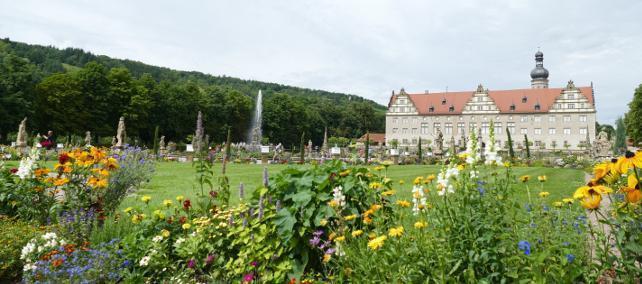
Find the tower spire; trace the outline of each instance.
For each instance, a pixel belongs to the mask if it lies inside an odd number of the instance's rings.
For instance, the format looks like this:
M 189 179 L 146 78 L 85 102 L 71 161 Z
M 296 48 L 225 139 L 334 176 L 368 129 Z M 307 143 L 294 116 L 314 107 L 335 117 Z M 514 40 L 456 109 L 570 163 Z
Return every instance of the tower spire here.
M 548 88 L 548 79 L 549 73 L 547 69 L 543 67 L 543 55 L 538 46 L 538 50 L 535 54 L 535 60 L 536 64 L 535 68 L 531 71 L 530 75 L 532 80 L 531 81 L 531 88 Z

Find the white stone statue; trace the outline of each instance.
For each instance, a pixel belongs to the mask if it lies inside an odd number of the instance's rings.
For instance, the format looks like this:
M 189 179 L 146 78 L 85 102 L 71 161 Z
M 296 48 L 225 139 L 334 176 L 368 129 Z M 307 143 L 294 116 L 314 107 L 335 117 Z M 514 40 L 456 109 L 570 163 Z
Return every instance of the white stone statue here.
M 116 138 L 117 140 L 115 146 L 117 148 L 123 148 L 124 144 L 125 144 L 126 132 L 125 125 L 125 121 L 124 117 L 121 116 L 119 120 Z
M 26 130 L 26 124 L 27 118 L 25 117 L 20 123 L 17 137 L 16 142 L 16 147 L 21 148 L 23 148 L 27 146 L 27 142 L 26 141 L 27 137 Z
M 91 137 L 91 133 L 90 131 L 86 131 L 86 135 L 84 140 L 85 144 L 85 146 L 91 146 L 91 142 L 92 138 Z

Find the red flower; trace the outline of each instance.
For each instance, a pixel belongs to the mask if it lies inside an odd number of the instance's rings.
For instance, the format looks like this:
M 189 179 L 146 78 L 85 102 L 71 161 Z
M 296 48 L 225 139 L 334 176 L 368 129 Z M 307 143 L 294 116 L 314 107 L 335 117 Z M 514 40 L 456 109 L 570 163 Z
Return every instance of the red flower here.
M 187 220 L 188 219 L 184 216 L 181 216 L 180 220 L 179 218 L 179 222 L 180 224 L 184 224 Z
M 212 198 L 217 198 L 218 194 L 218 192 L 214 191 L 210 191 L 209 193 Z
M 60 154 L 58 158 L 59 164 L 63 165 L 64 164 L 70 160 L 70 158 L 68 154 L 67 153 L 64 153 Z
M 18 169 L 16 168 L 12 168 L 10 171 L 11 174 L 13 174 L 17 173 Z
M 184 199 L 183 206 L 185 210 L 189 210 L 189 209 L 191 206 L 191 201 L 188 199 L 186 199 L 185 201 Z

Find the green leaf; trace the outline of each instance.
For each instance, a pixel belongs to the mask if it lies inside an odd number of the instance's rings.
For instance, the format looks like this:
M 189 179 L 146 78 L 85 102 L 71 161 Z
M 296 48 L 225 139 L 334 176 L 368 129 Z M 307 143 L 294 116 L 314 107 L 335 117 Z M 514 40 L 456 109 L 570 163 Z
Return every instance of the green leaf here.
M 294 226 L 296 222 L 295 217 L 285 208 L 280 210 L 277 214 L 273 223 L 277 226 L 279 235 L 283 237 L 287 242 L 291 238 Z
M 308 190 L 304 190 L 297 193 L 292 196 L 292 199 L 297 206 L 300 207 L 304 207 L 311 201 L 313 193 L 312 192 Z

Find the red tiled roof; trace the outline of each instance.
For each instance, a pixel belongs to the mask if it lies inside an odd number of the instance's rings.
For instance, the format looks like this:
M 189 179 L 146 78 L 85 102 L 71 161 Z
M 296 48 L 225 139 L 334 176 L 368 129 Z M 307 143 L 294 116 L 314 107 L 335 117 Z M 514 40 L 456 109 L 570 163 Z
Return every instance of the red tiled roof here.
M 565 88 L 540 88 L 538 89 L 488 90 L 488 96 L 494 101 L 501 113 L 525 113 L 548 112 L 557 98 Z M 465 106 L 470 100 L 475 92 L 471 91 L 464 91 L 462 92 L 452 92 L 411 94 L 407 94 L 417 109 L 420 114 L 461 114 Z M 592 87 L 579 87 L 580 92 L 588 100 L 590 104 L 594 105 Z M 535 104 L 540 104 L 540 110 L 535 110 Z M 394 95 L 391 99 L 391 102 L 395 100 L 398 95 Z M 510 106 L 515 104 L 515 110 L 510 110 Z M 528 98 L 525 103 L 521 102 L 524 97 Z M 429 111 L 430 107 L 434 107 L 434 112 Z M 449 111 L 452 106 L 454 111 Z
M 385 133 L 369 133 L 369 140 L 376 143 L 383 144 L 385 141 Z M 365 142 L 366 138 L 366 134 L 365 134 L 357 140 L 360 142 Z

